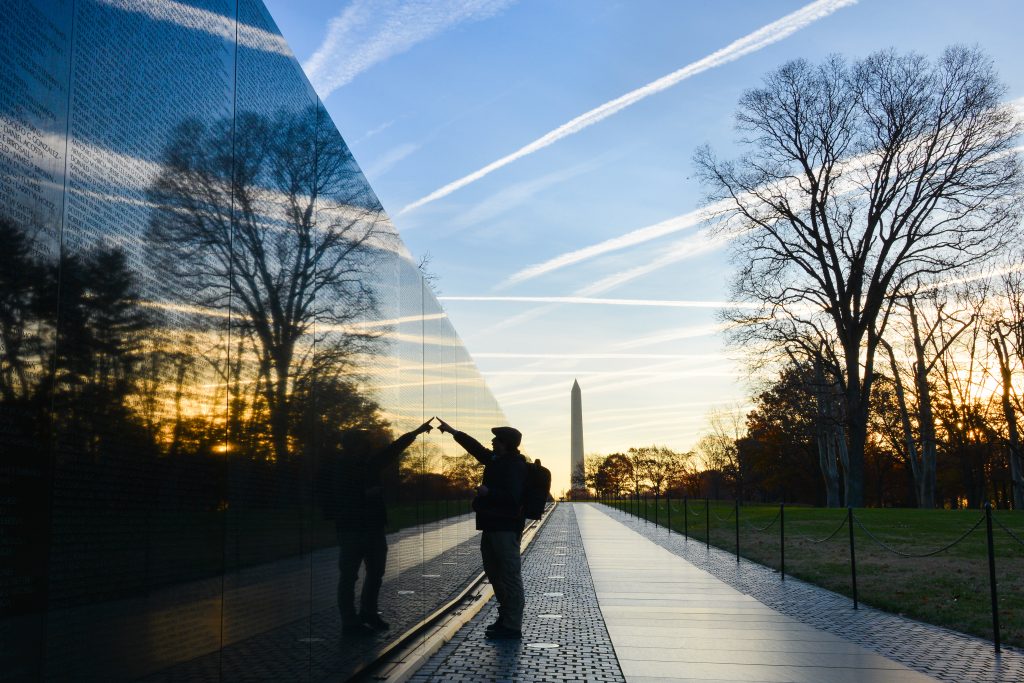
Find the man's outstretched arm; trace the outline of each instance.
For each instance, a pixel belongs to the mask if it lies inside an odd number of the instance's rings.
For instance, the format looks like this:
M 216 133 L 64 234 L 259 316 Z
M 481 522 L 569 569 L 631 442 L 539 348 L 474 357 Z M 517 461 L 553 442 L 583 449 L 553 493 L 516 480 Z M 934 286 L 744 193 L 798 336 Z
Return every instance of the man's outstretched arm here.
M 439 429 L 442 433 L 448 433 L 452 435 L 456 442 L 481 463 L 486 465 L 490 463 L 494 456 L 493 452 L 471 436 L 463 432 L 456 430 L 439 418 L 437 418 L 440 424 Z

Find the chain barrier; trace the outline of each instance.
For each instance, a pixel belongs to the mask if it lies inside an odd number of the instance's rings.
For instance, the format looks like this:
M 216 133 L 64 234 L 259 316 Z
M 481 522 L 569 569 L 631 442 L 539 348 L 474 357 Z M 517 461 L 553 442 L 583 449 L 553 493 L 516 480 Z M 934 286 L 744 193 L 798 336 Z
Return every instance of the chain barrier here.
M 781 509 L 776 512 L 775 517 L 766 525 L 762 527 L 756 526 L 752 522 L 744 520 L 744 523 L 749 527 L 759 532 L 764 532 L 771 528 L 779 519 L 781 515 Z
M 840 524 L 834 531 L 824 538 L 820 539 L 814 539 L 805 537 L 803 538 L 811 543 L 818 544 L 826 542 L 830 540 L 836 536 L 839 532 L 846 525 L 848 517 L 844 516 Z
M 993 515 L 993 521 L 1008 534 L 1017 542 L 1022 545 L 1024 545 L 1024 541 L 1019 537 L 1010 529 L 1003 524 L 998 518 Z
M 727 518 L 724 518 L 718 515 L 718 513 L 713 509 L 715 508 L 711 508 L 711 514 L 720 522 L 724 523 L 728 523 L 734 521 L 735 517 L 735 508 L 732 515 Z
M 685 504 L 689 514 L 692 515 L 699 517 L 702 516 L 703 512 L 694 511 L 688 504 Z
M 877 544 L 886 550 L 902 557 L 911 558 L 923 558 L 937 555 L 953 547 L 961 542 L 981 525 L 985 520 L 984 514 L 973 526 L 959 537 L 947 545 L 933 551 L 922 553 L 909 553 L 901 551 L 887 544 L 874 535 L 871 531 L 867 529 L 861 521 L 854 516 L 853 518 L 857 526 Z

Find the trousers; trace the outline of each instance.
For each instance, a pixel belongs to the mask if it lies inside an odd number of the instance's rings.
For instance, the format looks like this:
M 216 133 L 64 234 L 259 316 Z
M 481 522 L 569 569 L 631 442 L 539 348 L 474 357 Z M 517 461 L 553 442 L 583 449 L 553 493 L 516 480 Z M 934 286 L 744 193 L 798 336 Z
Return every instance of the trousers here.
M 365 574 L 361 593 L 359 613 L 368 616 L 375 616 L 378 612 L 378 600 L 385 570 L 388 551 L 385 530 L 370 527 L 363 529 L 336 529 L 339 549 L 339 575 L 337 597 L 339 611 L 343 624 L 354 622 L 357 615 L 354 602 L 355 598 L 354 591 L 360 565 L 365 563 Z
M 520 534 L 513 531 L 482 531 L 481 536 L 481 552 L 484 570 L 497 598 L 500 623 L 511 630 L 521 631 L 525 599 L 521 570 Z

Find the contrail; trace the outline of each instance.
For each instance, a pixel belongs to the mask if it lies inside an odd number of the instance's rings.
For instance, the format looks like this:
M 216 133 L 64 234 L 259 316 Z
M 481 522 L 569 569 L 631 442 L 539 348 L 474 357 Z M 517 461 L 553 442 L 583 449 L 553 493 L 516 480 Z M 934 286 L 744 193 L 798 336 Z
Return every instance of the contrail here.
M 619 349 L 629 349 L 655 345 L 666 342 L 715 335 L 728 328 L 728 323 L 716 323 L 670 329 L 654 334 L 614 344 L 612 348 Z
M 597 298 L 576 296 L 443 296 L 437 298 L 441 301 L 494 302 L 562 304 L 599 305 L 687 308 L 753 308 L 755 304 L 719 301 L 675 300 Z
M 855 4 L 858 0 L 818 0 L 735 41 L 727 46 L 680 69 L 597 107 L 577 117 L 512 153 L 411 203 L 400 210 L 399 216 L 450 194 L 517 160 L 542 149 L 564 138 L 574 134 L 652 95 L 667 89 L 684 80 L 710 69 L 729 63 L 781 40 L 844 7 Z
M 683 260 L 689 259 L 715 250 L 724 245 L 742 233 L 738 231 L 726 232 L 728 233 L 713 234 L 705 232 L 688 239 L 682 240 L 673 245 L 660 256 L 651 261 L 629 269 L 608 275 L 596 282 L 577 290 L 574 294 L 582 296 L 591 296 L 603 293 L 609 290 Z
M 515 0 L 420 0 L 412 2 L 400 2 L 396 0 L 353 0 L 338 16 L 331 20 L 325 39 L 303 66 L 312 84 L 322 99 L 353 80 L 356 76 L 376 64 L 408 50 L 418 43 L 428 40 L 460 23 L 490 18 L 508 7 Z
M 696 210 L 670 218 L 655 224 L 635 229 L 622 235 L 555 256 L 543 262 L 529 266 L 516 272 L 498 284 L 494 289 L 499 290 L 572 265 L 612 252 L 639 245 L 658 238 L 708 223 L 733 204 L 731 200 L 722 200 Z M 868 154 L 862 154 L 843 161 L 841 168 L 857 169 L 868 161 Z M 1005 103 L 1024 120 L 1024 96 Z M 683 241 L 673 247 L 680 260 L 689 256 L 684 250 L 679 252 L 678 247 L 684 247 Z M 729 237 L 718 242 L 717 246 L 739 236 L 740 232 L 732 232 Z M 837 192 L 844 193 L 852 187 L 847 179 Z M 647 269 L 642 272 L 637 268 L 637 274 L 652 272 L 658 268 L 648 264 Z M 1007 153 L 1024 153 L 1024 145 L 1012 149 Z M 603 290 L 591 291 L 586 288 L 577 294 L 593 294 Z M 666 266 L 674 260 L 666 256 L 660 260 Z
M 528 280 L 550 272 L 593 258 L 602 254 L 627 248 L 702 224 L 714 213 L 715 207 L 708 207 L 670 218 L 656 224 L 633 230 L 625 234 L 563 254 L 538 264 L 532 265 L 513 274 L 500 283 L 497 288 L 502 288 Z

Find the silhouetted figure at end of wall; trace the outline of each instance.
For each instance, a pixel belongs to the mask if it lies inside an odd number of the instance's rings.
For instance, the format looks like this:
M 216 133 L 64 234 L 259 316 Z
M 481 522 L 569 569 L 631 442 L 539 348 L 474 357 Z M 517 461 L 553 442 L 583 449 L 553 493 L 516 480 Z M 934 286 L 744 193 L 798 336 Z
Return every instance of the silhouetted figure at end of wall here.
M 481 530 L 481 552 L 484 569 L 497 597 L 499 617 L 487 630 L 487 637 L 493 639 L 520 639 L 525 597 L 521 571 L 520 541 L 525 523 L 523 507 L 527 473 L 526 459 L 519 451 L 522 435 L 517 429 L 505 426 L 492 428 L 492 449 L 488 449 L 468 434 L 458 431 L 439 418 L 441 432 L 452 434 L 457 443 L 484 465 L 483 481 L 473 502 L 473 508 L 477 513 L 476 528 Z
M 386 567 L 387 555 L 386 527 L 387 515 L 382 483 L 382 472 L 398 461 L 417 436 L 433 429 L 428 421 L 416 429 L 401 436 L 389 444 L 382 445 L 380 433 L 359 429 L 348 430 L 341 437 L 341 448 L 328 473 L 329 485 L 325 495 L 324 514 L 335 521 L 339 551 L 339 579 L 337 597 L 343 636 L 360 636 L 388 630 L 389 626 L 378 613 L 378 599 Z M 360 565 L 366 566 L 358 611 L 355 605 L 355 585 Z

